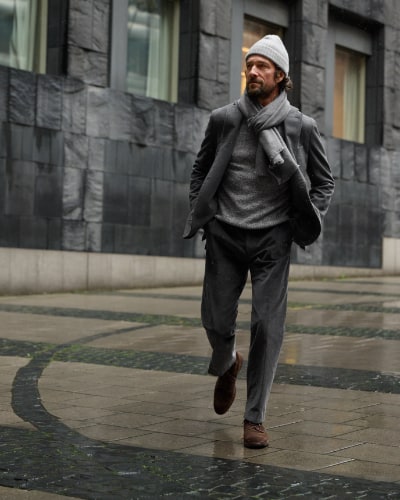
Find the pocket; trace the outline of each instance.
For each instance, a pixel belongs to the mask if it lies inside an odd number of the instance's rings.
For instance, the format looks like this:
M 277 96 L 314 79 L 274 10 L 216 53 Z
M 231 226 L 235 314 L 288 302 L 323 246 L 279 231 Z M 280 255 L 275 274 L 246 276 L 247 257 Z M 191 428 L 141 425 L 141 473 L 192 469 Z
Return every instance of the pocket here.
M 209 234 L 211 225 L 215 219 L 214 217 L 206 223 L 203 227 L 203 231 L 202 240 L 203 241 L 207 238 L 207 234 Z
M 270 257 L 274 260 L 279 259 L 286 256 L 290 254 L 291 248 L 293 241 L 293 231 L 292 220 L 287 220 L 289 221 L 284 222 L 273 228 L 273 232 L 272 234 L 274 242 L 270 249 Z

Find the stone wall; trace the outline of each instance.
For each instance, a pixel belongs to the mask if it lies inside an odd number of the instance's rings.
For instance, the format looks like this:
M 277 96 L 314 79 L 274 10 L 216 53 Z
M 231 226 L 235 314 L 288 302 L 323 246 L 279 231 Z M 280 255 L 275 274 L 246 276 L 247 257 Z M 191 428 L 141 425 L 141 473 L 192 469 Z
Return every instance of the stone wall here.
M 22 248 L 178 256 L 193 255 L 196 242 L 185 243 L 181 237 L 188 206 L 187 197 L 190 169 L 205 127 L 208 112 L 192 106 L 169 103 L 127 94 L 108 88 L 109 0 L 70 0 L 68 38 L 68 76 L 41 75 L 0 67 L 0 230 L 0 246 Z
M 398 113 L 400 104 L 398 87 L 400 83 L 399 56 L 400 16 L 395 2 L 382 0 L 377 2 L 372 0 L 360 1 L 337 0 L 323 1 L 305 0 L 294 4 L 293 29 L 289 37 L 289 44 L 295 57 L 294 80 L 300 83 L 293 96 L 294 103 L 303 111 L 316 119 L 323 134 L 324 132 L 325 108 L 325 73 L 328 20 L 330 15 L 338 16 L 340 20 L 353 22 L 355 26 L 368 28 L 374 39 L 374 52 L 370 59 L 367 77 L 367 103 L 366 144 L 358 144 L 325 136 L 326 147 L 336 184 L 335 192 L 330 209 L 324 222 L 324 233 L 318 242 L 305 252 L 295 248 L 295 261 L 301 263 L 366 267 L 380 267 L 382 263 L 382 238 L 400 238 L 400 166 L 399 157 L 400 143 Z
M 202 138 L 210 110 L 228 102 L 231 19 L 232 0 L 182 1 L 182 9 L 191 16 L 189 25 L 183 18 L 180 62 L 189 63 L 181 73 L 180 104 L 174 104 L 128 94 L 109 88 L 110 0 L 69 0 L 65 75 L 41 75 L 0 67 L 0 246 L 5 247 L 183 257 L 203 256 L 201 240 L 182 241 L 181 236 L 188 207 L 188 185 L 191 167 Z M 379 48 L 384 75 L 381 101 L 376 103 L 376 119 L 381 121 L 382 141 L 379 145 L 367 146 L 325 137 L 328 154 L 336 180 L 336 192 L 326 220 L 322 238 L 311 249 L 293 251 L 293 261 L 302 264 L 366 267 L 381 267 L 382 238 L 400 238 L 400 98 L 399 15 L 392 1 L 303 0 L 293 3 L 287 43 L 292 56 L 291 75 L 296 85 L 290 100 L 306 113 L 315 117 L 323 134 L 325 105 L 325 53 L 329 8 L 382 24 L 384 34 Z

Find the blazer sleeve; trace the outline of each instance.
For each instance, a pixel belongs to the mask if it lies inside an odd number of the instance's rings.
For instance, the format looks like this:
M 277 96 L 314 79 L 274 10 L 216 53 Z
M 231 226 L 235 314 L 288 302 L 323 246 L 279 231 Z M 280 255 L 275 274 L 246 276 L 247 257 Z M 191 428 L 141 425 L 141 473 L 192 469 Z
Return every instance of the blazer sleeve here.
M 325 151 L 317 125 L 314 119 L 303 115 L 303 126 L 307 132 L 308 140 L 308 145 L 303 144 L 303 147 L 307 147 L 308 151 L 307 166 L 307 172 L 311 185 L 309 193 L 311 200 L 322 216 L 326 215 L 334 190 L 334 181 Z
M 217 148 L 217 137 L 215 119 L 215 112 L 212 112 L 207 126 L 203 140 L 192 169 L 190 181 L 189 195 L 190 207 L 192 209 L 194 208 L 198 194 L 214 160 Z

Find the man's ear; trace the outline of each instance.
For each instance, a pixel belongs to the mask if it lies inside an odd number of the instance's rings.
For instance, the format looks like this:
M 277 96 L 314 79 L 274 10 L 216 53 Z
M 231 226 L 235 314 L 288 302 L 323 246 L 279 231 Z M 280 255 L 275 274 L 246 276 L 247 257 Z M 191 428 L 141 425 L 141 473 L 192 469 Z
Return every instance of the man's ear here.
M 275 74 L 275 78 L 278 83 L 279 83 L 284 80 L 285 76 L 284 72 L 283 71 L 278 69 Z

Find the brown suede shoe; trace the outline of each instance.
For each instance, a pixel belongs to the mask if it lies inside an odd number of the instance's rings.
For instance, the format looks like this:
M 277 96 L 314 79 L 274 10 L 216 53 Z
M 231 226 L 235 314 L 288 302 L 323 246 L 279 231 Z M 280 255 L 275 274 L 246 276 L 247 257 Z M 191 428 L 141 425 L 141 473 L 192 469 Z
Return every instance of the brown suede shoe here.
M 269 443 L 269 439 L 264 427 L 262 424 L 254 423 L 244 420 L 244 446 L 248 448 L 261 448 L 268 447 Z
M 214 394 L 214 409 L 217 414 L 223 414 L 228 411 L 234 401 L 236 394 L 236 379 L 243 363 L 243 356 L 238 352 L 236 352 L 236 361 L 222 376 L 218 377 L 215 387 Z

